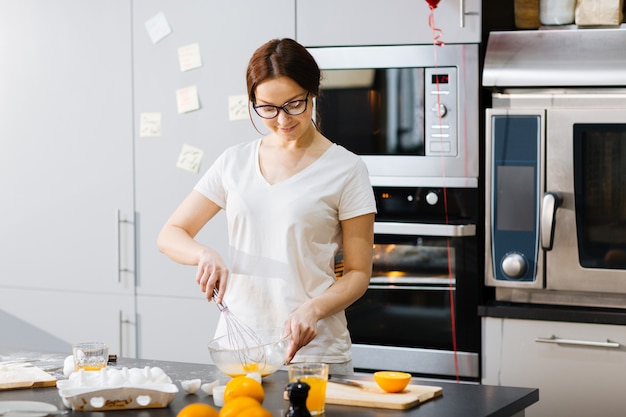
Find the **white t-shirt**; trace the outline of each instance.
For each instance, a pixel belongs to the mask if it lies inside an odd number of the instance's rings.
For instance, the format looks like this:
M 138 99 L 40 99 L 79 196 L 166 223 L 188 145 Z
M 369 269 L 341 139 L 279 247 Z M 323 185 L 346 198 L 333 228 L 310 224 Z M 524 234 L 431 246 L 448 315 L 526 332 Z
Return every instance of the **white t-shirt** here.
M 224 300 L 232 313 L 254 329 L 274 327 L 282 328 L 289 314 L 307 300 L 320 294 L 335 282 L 334 259 L 341 246 L 342 238 L 340 221 L 366 214 L 376 212 L 375 200 L 366 167 L 360 157 L 335 144 L 310 165 L 290 178 L 272 185 L 267 182 L 261 173 L 258 160 L 260 140 L 233 146 L 220 155 L 196 186 L 197 190 L 226 211 L 228 226 L 230 251 L 228 261 L 231 274 Z M 351 344 L 344 311 L 319 321 L 317 338 L 299 351 L 294 361 L 322 361 L 330 363 L 344 362 L 351 359 L 350 349 Z M 227 333 L 223 317 L 218 324 L 216 336 Z

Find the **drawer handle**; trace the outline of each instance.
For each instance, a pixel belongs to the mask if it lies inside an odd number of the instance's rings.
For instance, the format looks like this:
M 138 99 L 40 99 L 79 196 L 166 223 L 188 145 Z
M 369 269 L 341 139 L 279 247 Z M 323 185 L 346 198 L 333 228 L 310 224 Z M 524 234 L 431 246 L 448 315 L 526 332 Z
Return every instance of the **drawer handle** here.
M 595 347 L 616 348 L 620 348 L 620 343 L 614 342 L 609 341 L 611 340 L 601 341 L 594 341 L 580 340 L 559 338 L 553 335 L 549 338 L 536 338 L 534 342 L 547 343 L 570 345 L 586 346 Z

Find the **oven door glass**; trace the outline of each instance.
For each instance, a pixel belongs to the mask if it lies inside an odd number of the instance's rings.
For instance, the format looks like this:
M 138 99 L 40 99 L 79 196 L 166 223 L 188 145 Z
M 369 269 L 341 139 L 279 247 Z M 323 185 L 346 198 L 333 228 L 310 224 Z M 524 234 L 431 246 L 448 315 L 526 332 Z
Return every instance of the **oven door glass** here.
M 424 135 L 424 68 L 392 68 L 387 69 L 334 70 L 324 70 L 320 96 L 317 100 L 321 128 L 325 135 L 355 153 L 363 155 L 408 155 L 425 156 Z
M 626 184 L 626 124 L 581 124 L 574 124 L 574 144 L 575 198 L 577 239 L 580 265 L 586 268 L 626 269 L 626 192 L 624 188 Z
M 406 236 L 376 235 L 376 242 L 374 246 L 374 270 L 369 287 L 364 296 L 347 309 L 346 313 L 353 343 L 364 344 L 449 350 L 453 348 L 452 333 L 451 301 L 455 302 L 456 284 L 454 277 L 449 277 L 449 270 L 454 270 L 454 248 L 448 249 L 447 238 L 427 238 Z

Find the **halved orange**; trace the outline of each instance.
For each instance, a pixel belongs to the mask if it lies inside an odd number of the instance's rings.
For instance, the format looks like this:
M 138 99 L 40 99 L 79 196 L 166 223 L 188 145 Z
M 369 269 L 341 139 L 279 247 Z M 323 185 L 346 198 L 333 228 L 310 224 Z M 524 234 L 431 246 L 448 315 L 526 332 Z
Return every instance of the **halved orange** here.
M 380 371 L 374 373 L 374 377 L 375 381 L 381 389 L 387 392 L 394 393 L 403 391 L 409 383 L 411 378 L 411 374 L 403 372 L 387 371 Z

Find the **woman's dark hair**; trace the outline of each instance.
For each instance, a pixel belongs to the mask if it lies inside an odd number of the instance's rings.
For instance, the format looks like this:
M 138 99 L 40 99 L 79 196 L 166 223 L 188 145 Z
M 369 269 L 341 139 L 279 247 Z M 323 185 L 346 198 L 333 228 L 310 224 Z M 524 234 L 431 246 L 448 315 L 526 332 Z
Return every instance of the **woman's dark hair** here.
M 270 40 L 255 51 L 250 60 L 247 68 L 246 77 L 248 97 L 252 104 L 256 103 L 255 91 L 257 86 L 264 81 L 284 76 L 289 77 L 314 96 L 319 96 L 320 76 L 320 70 L 316 62 L 309 52 L 300 44 L 292 39 L 284 38 Z

